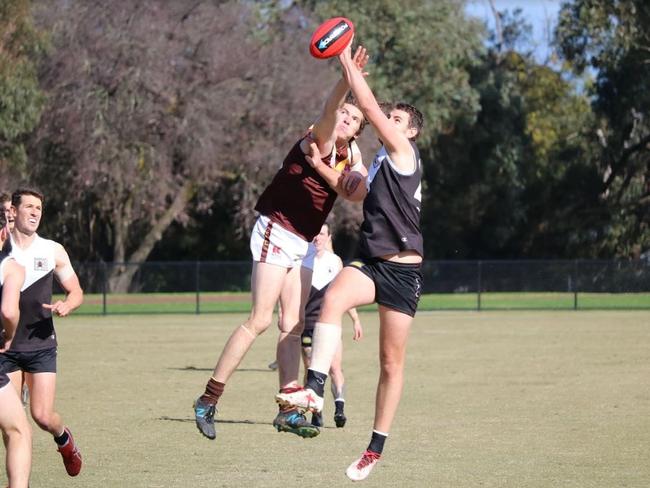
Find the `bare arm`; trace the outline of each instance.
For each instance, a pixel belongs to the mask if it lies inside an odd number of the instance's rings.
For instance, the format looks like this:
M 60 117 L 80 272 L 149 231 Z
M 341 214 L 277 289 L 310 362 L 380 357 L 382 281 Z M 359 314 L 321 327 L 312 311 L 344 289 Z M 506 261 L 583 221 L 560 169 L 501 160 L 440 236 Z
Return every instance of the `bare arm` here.
M 358 169 L 345 174 L 340 173 L 323 161 L 321 153 L 316 143 L 306 138 L 309 143 L 307 151 L 305 152 L 307 161 L 337 194 L 346 199 L 353 201 L 361 201 L 365 195 L 359 197 L 361 191 L 356 191 L 365 180 L 367 176 L 367 170 L 363 164 L 358 165 Z M 359 152 L 358 156 L 360 161 L 361 156 Z M 365 187 L 365 183 L 361 186 Z
M 349 90 L 347 82 L 343 77 L 337 83 L 326 101 L 323 111 L 318 119 L 314 124 L 312 130 L 312 138 L 316 141 L 322 154 L 328 154 L 332 152 L 335 141 L 335 132 L 337 117 L 337 111 L 342 105 Z
M 373 126 L 379 137 L 386 148 L 394 164 L 400 169 L 410 171 L 414 165 L 413 152 L 410 142 L 406 136 L 397 130 L 394 123 L 388 119 L 380 107 L 373 93 L 362 74 L 355 68 L 350 49 L 348 46 L 339 57 L 342 67 L 344 76 L 362 111 L 368 120 Z
M 43 304 L 43 307 L 50 309 L 54 313 L 61 317 L 66 316 L 79 307 L 83 302 L 83 291 L 81 287 L 77 276 L 72 266 L 68 255 L 63 246 L 57 244 L 57 248 L 55 251 L 55 275 L 66 294 L 65 300 L 59 300 L 52 304 Z
M 349 88 L 347 80 L 343 77 L 337 83 L 327 99 L 322 112 L 312 129 L 312 134 L 313 138 L 317 143 L 322 154 L 330 154 L 337 139 L 336 138 L 335 132 L 337 120 L 337 112 L 343 104 L 347 95 Z M 359 47 L 351 59 L 352 66 L 363 75 L 363 70 L 368 61 L 368 56 L 364 48 Z
M 363 339 L 363 331 L 358 313 L 354 307 L 347 311 L 348 315 L 349 315 L 353 322 L 353 338 L 355 341 Z
M 5 276 L 2 288 L 2 302 L 0 312 L 0 318 L 2 323 L 3 331 L 4 344 L 0 344 L 0 353 L 9 348 L 19 322 L 20 313 L 19 309 L 20 291 L 24 282 L 25 272 L 23 267 L 17 264 L 13 259 L 5 263 L 4 272 Z

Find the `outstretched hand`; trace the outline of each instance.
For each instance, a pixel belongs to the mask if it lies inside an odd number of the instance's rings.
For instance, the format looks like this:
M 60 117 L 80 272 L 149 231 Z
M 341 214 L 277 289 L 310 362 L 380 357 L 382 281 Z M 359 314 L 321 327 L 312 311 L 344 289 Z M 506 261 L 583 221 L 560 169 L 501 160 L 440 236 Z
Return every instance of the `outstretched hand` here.
M 364 71 L 365 67 L 369 60 L 369 56 L 365 47 L 361 46 L 358 46 L 353 56 L 352 53 L 352 44 L 354 39 L 353 37 L 348 45 L 338 57 L 340 62 L 344 65 L 351 64 L 364 76 L 368 76 L 368 72 Z
M 364 76 L 368 76 L 368 72 L 364 71 L 364 69 L 367 64 L 369 60 L 369 56 L 365 47 L 361 46 L 358 46 L 352 59 L 353 63 L 362 74 Z

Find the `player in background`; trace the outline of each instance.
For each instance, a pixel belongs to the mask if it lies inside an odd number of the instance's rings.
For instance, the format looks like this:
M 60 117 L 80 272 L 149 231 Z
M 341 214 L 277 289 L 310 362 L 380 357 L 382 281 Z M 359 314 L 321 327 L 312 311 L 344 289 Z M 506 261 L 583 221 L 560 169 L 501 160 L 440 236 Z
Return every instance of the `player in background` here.
M 7 220 L 7 227 L 9 232 L 13 231 L 14 225 L 14 218 L 13 213 L 11 210 L 11 194 L 8 192 L 2 192 L 0 195 L 0 204 Z M 24 406 L 26 407 L 28 403 L 29 399 L 29 390 L 25 381 L 24 375 L 22 375 L 21 399 Z
M 6 451 L 5 464 L 9 488 L 28 488 L 32 453 L 31 431 L 25 411 L 14 388 L 10 385 L 10 381 L 4 370 L 0 368 L 0 429 L 2 433 Z M 0 337 L 0 357 L 10 347 L 19 323 L 20 309 L 19 311 L 20 291 L 25 279 L 25 269 L 9 256 L 11 249 L 7 216 L 3 211 L 0 215 L 0 322 L 2 337 Z
M 308 135 L 298 140 L 288 153 L 280 169 L 260 197 L 255 208 L 260 214 L 252 232 L 250 243 L 253 260 L 253 269 L 251 278 L 252 308 L 248 319 L 234 330 L 225 345 L 202 395 L 195 401 L 194 408 L 196 426 L 203 435 L 211 439 L 216 437 L 214 422 L 216 406 L 228 381 L 258 336 L 266 330 L 272 322 L 275 305 L 279 301 L 283 311 L 279 326 L 280 331 L 276 351 L 280 391 L 289 392 L 298 388 L 301 352 L 301 337 L 304 320 L 304 308 L 310 288 L 314 254 L 312 241 L 327 217 L 338 195 L 351 200 L 359 199 L 355 190 L 366 177 L 367 171 L 361 160 L 361 155 L 354 140 L 363 128 L 364 120 L 362 113 L 355 105 L 345 101 L 349 90 L 346 79 L 340 79 L 326 101 L 323 111 Z M 279 431 L 290 432 L 306 438 L 318 435 L 319 429 L 311 424 L 297 408 L 281 408 L 272 425 Z M 314 167 L 305 159 L 312 140 L 324 158 Z M 351 60 L 360 75 L 368 59 L 365 50 L 359 50 Z M 340 184 L 345 175 L 346 186 Z
M 30 410 L 33 419 L 40 428 L 52 434 L 68 475 L 75 476 L 80 472 L 82 464 L 81 455 L 69 430 L 63 422 L 59 413 L 54 410 L 57 372 L 57 343 L 52 314 L 64 317 L 80 306 L 83 300 L 83 292 L 67 253 L 60 243 L 40 237 L 37 233 L 43 210 L 43 195 L 34 189 L 20 189 L 12 194 L 12 211 L 15 218 L 14 229 L 11 234 L 12 257 L 25 268 L 25 282 L 21 291 L 20 306 L 20 323 L 10 348 L 0 356 L 0 367 L 6 371 L 16 391 L 20 391 L 22 373 L 30 390 Z M 52 302 L 52 284 L 55 277 L 65 292 L 65 299 Z
M 311 362 L 313 330 L 319 315 L 325 293 L 329 285 L 343 267 L 342 259 L 333 252 L 332 237 L 329 224 L 325 222 L 313 242 L 316 250 L 310 294 L 305 309 L 305 325 L 302 336 L 303 363 L 306 371 L 309 367 Z M 338 429 L 344 426 L 347 420 L 344 410 L 345 402 L 345 380 L 342 368 L 342 355 L 343 345 L 341 341 L 332 362 L 330 369 L 331 389 L 335 402 L 334 422 Z M 356 308 L 352 308 L 347 311 L 353 323 L 353 337 L 355 341 L 362 339 L 363 331 Z M 319 427 L 323 425 L 322 414 L 314 413 L 312 417 L 312 424 Z
M 376 396 L 374 424 L 370 442 L 364 453 L 347 468 L 346 473 L 349 478 L 356 481 L 365 479 L 379 460 L 400 400 L 403 386 L 407 338 L 419 299 L 422 281 L 421 268 L 423 245 L 420 229 L 421 183 L 421 160 L 414 142 L 421 130 L 423 123 L 422 114 L 413 106 L 403 103 L 394 104 L 387 119 L 364 78 L 353 69 L 349 46 L 339 57 L 345 77 L 364 114 L 372 125 L 383 145 L 375 157 L 367 179 L 368 193 L 364 201 L 364 218 L 361 228 L 359 259 L 348 264 L 335 279 L 326 294 L 319 321 L 315 327 L 312 360 L 304 390 L 278 394 L 276 399 L 280 405 L 297 407 L 318 412 L 322 409 L 325 380 L 340 340 L 342 316 L 347 309 L 374 302 L 378 304 L 380 324 L 380 341 L 379 350 L 380 372 Z M 312 146 L 314 157 L 318 158 L 318 149 Z
M 8 192 L 0 192 L 0 201 L 1 209 L 4 215 L 9 232 L 13 230 L 14 223 L 14 219 L 13 215 L 11 211 L 11 194 Z

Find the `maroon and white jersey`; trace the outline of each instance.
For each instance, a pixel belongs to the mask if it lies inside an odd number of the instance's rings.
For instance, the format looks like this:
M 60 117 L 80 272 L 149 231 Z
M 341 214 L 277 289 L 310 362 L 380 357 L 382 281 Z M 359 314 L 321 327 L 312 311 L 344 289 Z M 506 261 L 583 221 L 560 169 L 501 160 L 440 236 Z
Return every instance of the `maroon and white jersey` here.
M 257 202 L 255 210 L 309 242 L 318 234 L 334 204 L 337 194 L 307 161 L 300 147 L 301 139 L 292 148 L 284 160 L 282 166 L 269 185 L 264 191 Z M 348 146 L 326 158 L 322 161 L 342 173 L 359 169 L 361 165 L 361 159 L 355 142 L 351 142 Z

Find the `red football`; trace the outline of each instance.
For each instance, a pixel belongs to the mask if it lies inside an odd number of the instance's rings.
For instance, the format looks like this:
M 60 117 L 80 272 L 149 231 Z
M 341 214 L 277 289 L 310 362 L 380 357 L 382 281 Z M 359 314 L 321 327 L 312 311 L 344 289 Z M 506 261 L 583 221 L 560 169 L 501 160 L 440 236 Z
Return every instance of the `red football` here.
M 349 19 L 342 17 L 337 17 L 326 20 L 315 31 L 311 38 L 310 45 L 310 54 L 316 58 L 323 59 L 339 55 L 349 44 L 354 34 L 354 25 Z

